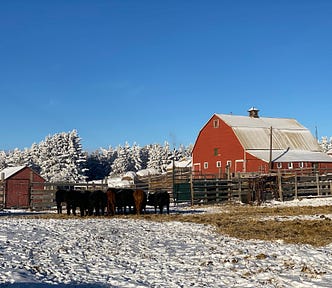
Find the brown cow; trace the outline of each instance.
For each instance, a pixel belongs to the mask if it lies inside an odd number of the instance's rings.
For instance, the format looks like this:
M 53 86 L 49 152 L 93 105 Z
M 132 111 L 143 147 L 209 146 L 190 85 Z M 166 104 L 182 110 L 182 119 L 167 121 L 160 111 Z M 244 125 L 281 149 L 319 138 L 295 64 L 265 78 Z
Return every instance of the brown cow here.
M 110 188 L 106 191 L 107 199 L 107 215 L 115 215 L 116 197 L 116 193 L 115 189 Z
M 136 214 L 140 215 L 143 209 L 144 209 L 145 212 L 145 208 L 147 200 L 147 196 L 145 192 L 145 191 L 138 189 L 134 191 L 133 194 L 135 206 Z

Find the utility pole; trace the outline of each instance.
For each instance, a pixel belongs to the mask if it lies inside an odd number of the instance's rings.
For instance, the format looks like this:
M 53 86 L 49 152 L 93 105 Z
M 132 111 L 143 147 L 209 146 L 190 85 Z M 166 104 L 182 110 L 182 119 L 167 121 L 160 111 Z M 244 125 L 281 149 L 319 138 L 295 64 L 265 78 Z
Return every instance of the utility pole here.
M 272 142 L 273 140 L 272 129 L 272 125 L 270 128 L 270 142 L 269 157 L 269 170 L 270 174 L 273 168 L 272 155 L 273 146 Z

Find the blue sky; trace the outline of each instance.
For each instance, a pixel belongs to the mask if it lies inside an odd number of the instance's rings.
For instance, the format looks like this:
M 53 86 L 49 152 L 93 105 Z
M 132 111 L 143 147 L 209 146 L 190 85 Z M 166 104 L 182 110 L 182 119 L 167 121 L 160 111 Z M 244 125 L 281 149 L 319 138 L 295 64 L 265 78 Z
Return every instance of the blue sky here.
M 249 108 L 254 106 L 260 109 L 260 115 L 266 117 L 295 118 L 315 135 L 317 126 L 318 136 L 332 136 L 332 128 L 330 123 L 332 95 L 332 0 L 278 0 L 274 1 L 256 0 L 170 0 L 166 1 L 128 0 L 66 0 L 48 1 L 2 0 L 0 4 L 0 84 L 2 131 L 0 145 L 1 150 L 23 149 L 41 141 L 48 135 L 77 129 L 85 151 L 136 142 L 139 146 L 167 141 L 173 146 L 194 143 L 199 131 L 214 113 L 246 115 Z

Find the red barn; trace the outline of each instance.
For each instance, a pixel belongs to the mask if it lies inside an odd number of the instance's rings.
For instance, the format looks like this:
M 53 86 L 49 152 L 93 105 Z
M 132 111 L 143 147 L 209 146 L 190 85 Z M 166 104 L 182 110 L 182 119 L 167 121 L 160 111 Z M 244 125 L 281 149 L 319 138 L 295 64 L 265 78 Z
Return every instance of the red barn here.
M 4 200 L 3 198 L 5 208 L 30 208 L 30 192 L 31 182 L 37 182 L 44 183 L 46 180 L 30 168 L 26 166 L 19 166 L 17 167 L 8 167 L 0 171 L 1 179 L 5 180 L 4 181 Z
M 247 172 L 257 172 L 266 173 L 270 171 L 270 167 L 274 169 L 283 169 L 287 170 L 298 169 L 313 168 L 322 169 L 332 167 L 332 157 L 322 152 L 317 141 L 312 135 L 309 130 L 293 119 L 283 118 L 275 118 L 259 117 L 257 108 L 253 108 L 249 109 L 249 116 L 242 116 L 219 114 L 214 114 L 201 130 L 196 140 L 192 153 L 193 173 L 212 174 L 222 178 L 226 173 Z

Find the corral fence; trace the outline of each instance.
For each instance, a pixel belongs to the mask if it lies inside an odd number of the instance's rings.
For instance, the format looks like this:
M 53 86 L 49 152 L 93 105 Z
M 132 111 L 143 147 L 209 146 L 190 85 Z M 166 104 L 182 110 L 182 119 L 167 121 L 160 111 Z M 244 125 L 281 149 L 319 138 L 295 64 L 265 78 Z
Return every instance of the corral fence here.
M 295 170 L 291 173 L 288 171 L 274 171 L 270 174 L 250 173 L 238 173 L 235 175 L 229 175 L 225 178 L 219 178 L 214 175 L 195 174 L 187 170 L 176 170 L 160 175 L 152 175 L 135 179 L 130 188 L 142 189 L 151 193 L 161 190 L 165 190 L 170 193 L 172 201 L 175 205 L 185 203 L 189 205 L 200 204 L 209 204 L 220 203 L 228 201 L 240 201 L 244 203 L 259 203 L 273 199 L 284 201 L 303 198 L 326 197 L 332 197 L 332 173 L 328 173 L 320 174 L 316 171 L 308 171 L 304 172 Z M 43 183 L 32 182 L 30 185 L 30 197 L 29 208 L 33 210 L 46 210 L 55 208 L 55 193 L 58 188 L 83 190 L 108 190 L 107 180 L 96 183 L 71 183 L 65 182 L 51 183 L 47 182 Z M 0 181 L 0 208 L 4 208 L 5 195 L 4 190 L 4 181 Z
M 59 182 L 51 183 L 47 182 L 43 183 L 36 182 L 32 182 L 30 192 L 30 209 L 35 210 L 39 210 L 52 209 L 56 207 L 55 198 L 55 193 L 59 188 L 63 189 L 86 190 L 106 190 L 108 186 L 106 182 L 97 184 L 93 183 L 83 183 L 63 182 Z
M 192 204 L 203 203 L 213 203 L 236 200 L 246 203 L 259 203 L 274 199 L 282 201 L 305 198 L 328 197 L 332 197 L 332 173 L 320 174 L 316 171 L 298 171 L 294 170 L 292 173 L 284 171 L 273 171 L 269 174 L 251 173 L 239 173 L 226 178 L 217 178 L 212 175 L 193 175 L 188 183 L 175 184 L 175 194 L 177 191 L 176 187 L 179 187 L 178 199 L 185 198 L 180 196 L 182 192 L 181 185 L 186 188 L 184 192 L 188 194 L 189 186 L 191 195 L 190 200 Z

